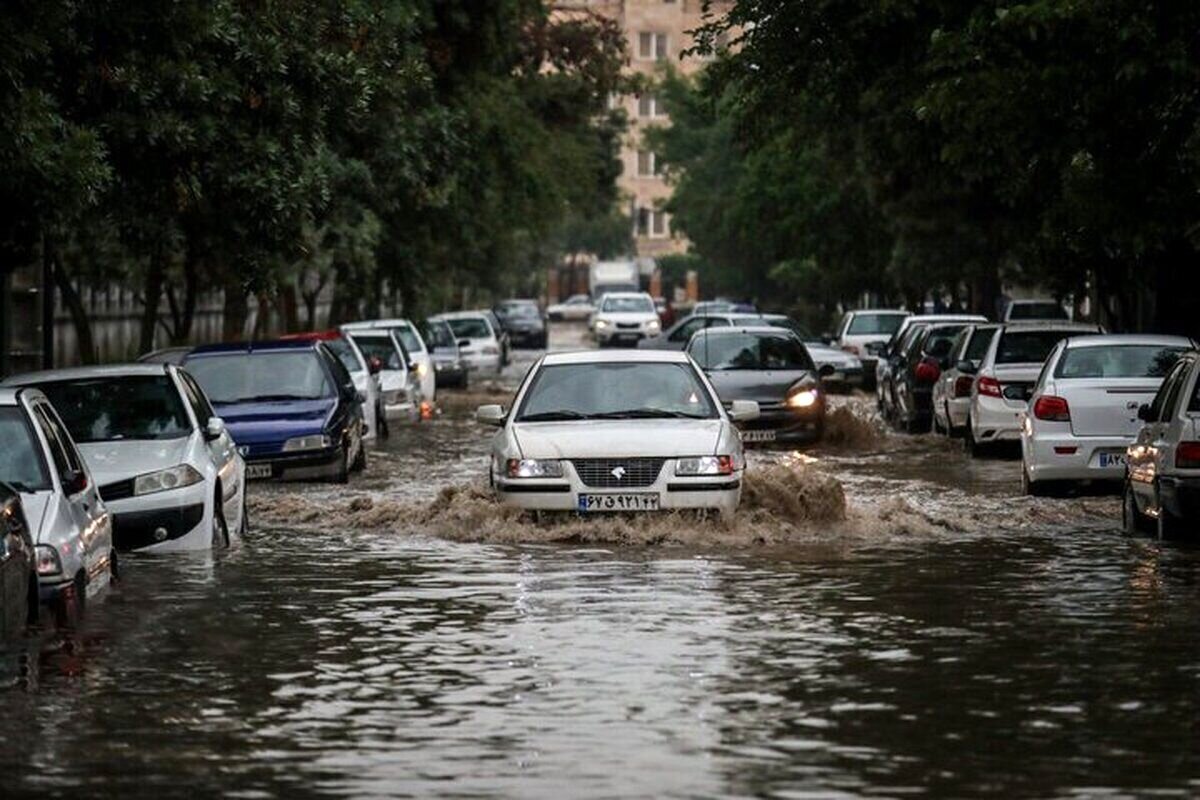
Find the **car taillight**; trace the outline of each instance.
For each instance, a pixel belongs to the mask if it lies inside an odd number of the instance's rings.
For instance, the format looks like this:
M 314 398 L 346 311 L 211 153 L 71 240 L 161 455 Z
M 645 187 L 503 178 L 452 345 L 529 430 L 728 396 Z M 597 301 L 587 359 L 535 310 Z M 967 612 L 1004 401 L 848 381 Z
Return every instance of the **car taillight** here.
M 974 377 L 967 375 L 962 375 L 957 378 L 954 385 L 954 397 L 959 398 L 969 397 L 974 381 Z
M 1176 468 L 1193 469 L 1200 468 L 1200 442 L 1192 441 L 1188 442 L 1181 442 L 1176 449 L 1175 464 Z
M 924 383 L 935 383 L 941 375 L 939 366 L 933 361 L 926 359 L 917 364 L 914 371 L 914 376 L 917 381 Z
M 993 377 L 984 376 L 977 379 L 977 383 L 979 394 L 992 397 L 1002 397 L 1001 385 L 999 381 Z
M 1035 418 L 1046 421 L 1067 422 L 1071 420 L 1069 405 L 1065 398 L 1054 396 L 1041 396 L 1034 402 L 1033 413 Z

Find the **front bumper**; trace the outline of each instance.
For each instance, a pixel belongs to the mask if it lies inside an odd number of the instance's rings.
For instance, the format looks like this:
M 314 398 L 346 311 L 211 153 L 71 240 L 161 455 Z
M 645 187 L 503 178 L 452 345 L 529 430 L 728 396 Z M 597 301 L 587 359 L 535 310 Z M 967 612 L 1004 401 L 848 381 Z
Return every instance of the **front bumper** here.
M 557 479 L 501 479 L 494 476 L 492 482 L 501 503 L 529 510 L 578 512 L 580 508 L 580 495 L 655 495 L 658 499 L 658 511 L 693 510 L 715 510 L 731 515 L 740 503 L 742 471 L 726 476 L 675 476 L 673 459 L 668 459 L 655 482 L 648 486 L 621 488 L 593 488 L 584 484 L 570 463 L 564 464 L 564 477 Z
M 1021 433 L 1021 414 L 1026 410 L 1026 404 L 988 396 L 976 395 L 972 402 L 970 413 L 973 436 L 977 442 L 983 443 L 1007 441 L 1012 442 L 1019 440 Z
M 540 329 L 516 330 L 509 330 L 510 344 L 514 346 L 540 346 L 546 341 L 547 333 L 545 328 Z
M 163 549 L 205 549 L 211 547 L 211 518 L 206 514 L 210 493 L 215 491 L 209 483 L 203 481 L 186 487 L 144 495 L 105 500 L 106 505 L 113 518 L 113 545 L 120 552 L 159 546 Z
M 1102 454 L 1124 454 L 1132 439 L 1128 437 L 1077 437 L 1068 433 L 1056 434 L 1037 433 L 1021 436 L 1023 462 L 1030 479 L 1036 481 L 1121 481 L 1125 478 L 1126 468 L 1123 464 L 1100 466 Z M 1075 452 L 1065 452 L 1073 447 Z
M 800 444 L 818 441 L 823 434 L 825 414 L 824 402 L 820 402 L 807 409 L 793 409 L 780 404 L 760 404 L 760 414 L 756 419 L 736 424 L 745 444 Z M 754 432 L 771 431 L 775 438 L 765 441 L 755 441 Z
M 250 456 L 245 458 L 248 479 L 271 479 L 300 480 L 332 477 L 340 470 L 341 446 L 337 446 L 326 449 L 289 454 L 282 453 L 265 456 Z M 269 475 L 254 475 L 256 468 L 265 465 L 271 470 Z
M 604 346 L 625 346 L 636 347 L 639 342 L 651 335 L 645 331 L 638 329 L 610 329 L 596 332 L 596 338 L 599 345 Z
M 468 370 L 465 364 L 460 362 L 458 366 L 452 366 L 448 364 L 440 365 L 435 367 L 436 386 L 440 388 L 443 387 L 461 387 L 467 380 Z

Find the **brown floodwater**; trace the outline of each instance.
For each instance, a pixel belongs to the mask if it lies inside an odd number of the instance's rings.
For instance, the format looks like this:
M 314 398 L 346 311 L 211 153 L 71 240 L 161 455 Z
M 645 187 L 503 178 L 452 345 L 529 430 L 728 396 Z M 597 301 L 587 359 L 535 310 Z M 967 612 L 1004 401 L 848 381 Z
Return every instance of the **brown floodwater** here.
M 428 797 L 995 796 L 1194 796 L 1200 792 L 1200 651 L 1200 551 L 1190 543 L 1123 537 L 1118 530 L 1119 504 L 1110 497 L 1021 498 L 1014 461 L 971 461 L 952 443 L 882 432 L 865 397 L 839 399 L 830 444 L 806 452 L 752 452 L 744 506 L 732 523 L 686 516 L 532 522 L 494 505 L 482 487 L 488 432 L 470 421 L 468 408 L 508 392 L 530 359 L 524 355 L 496 386 L 478 386 L 431 422 L 400 430 L 372 455 L 368 473 L 347 488 L 312 485 L 254 486 L 254 531 L 229 551 L 199 557 L 130 556 L 123 580 L 74 634 L 40 632 L 1 658 L 0 796 Z

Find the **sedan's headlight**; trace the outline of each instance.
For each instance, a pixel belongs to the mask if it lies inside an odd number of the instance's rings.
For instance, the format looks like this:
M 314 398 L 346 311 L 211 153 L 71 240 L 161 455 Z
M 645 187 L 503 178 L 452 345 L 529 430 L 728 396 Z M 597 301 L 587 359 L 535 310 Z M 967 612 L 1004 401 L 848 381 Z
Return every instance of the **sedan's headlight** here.
M 726 475 L 733 474 L 737 466 L 735 456 L 723 455 L 721 456 L 709 456 L 682 458 L 677 461 L 676 465 L 675 474 L 679 476 Z
M 203 476 L 192 466 L 186 464 L 138 476 L 134 479 L 134 495 L 138 496 L 176 489 L 196 484 L 203 480 Z
M 519 459 L 508 459 L 506 466 L 506 473 L 508 478 L 557 478 L 562 477 L 563 473 L 561 461 L 555 460 Z
M 49 545 L 36 545 L 37 574 L 40 576 L 53 576 L 62 573 L 62 566 L 60 558 L 55 548 Z
M 813 406 L 818 402 L 819 394 L 815 388 L 804 388 L 787 395 L 786 404 L 792 408 L 809 408 Z
M 293 452 L 311 450 L 327 449 L 332 446 L 332 441 L 328 435 L 321 434 L 297 437 L 289 439 L 283 445 L 283 452 Z
M 604 330 L 611 326 L 607 320 L 599 319 L 595 323 L 595 329 L 599 331 L 600 330 Z
M 418 362 L 416 372 L 419 377 L 424 377 L 428 372 L 428 364 L 423 361 L 422 362 Z
M 661 323 L 657 320 L 652 320 L 646 323 L 646 330 L 653 334 L 657 334 L 661 329 Z

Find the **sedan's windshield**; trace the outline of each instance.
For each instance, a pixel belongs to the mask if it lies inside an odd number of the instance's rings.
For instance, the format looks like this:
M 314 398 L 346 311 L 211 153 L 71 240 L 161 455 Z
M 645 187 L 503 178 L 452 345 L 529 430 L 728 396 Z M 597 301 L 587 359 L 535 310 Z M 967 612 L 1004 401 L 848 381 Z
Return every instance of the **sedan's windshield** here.
M 460 339 L 486 339 L 492 337 L 492 331 L 487 321 L 482 318 L 458 318 L 447 320 L 447 322 L 456 337 Z
M 372 336 L 356 335 L 352 337 L 355 343 L 368 361 L 373 358 L 378 358 L 383 365 L 384 370 L 400 370 L 404 368 L 399 352 L 389 336 Z
M 892 335 L 899 329 L 906 317 L 904 314 L 855 314 L 846 332 L 850 335 Z
M 316 351 L 280 352 L 232 353 L 225 355 L 212 355 L 189 359 L 186 370 L 199 382 L 212 403 L 324 398 L 334 395 L 334 387 L 327 377 Z
M 47 383 L 38 386 L 49 399 L 77 444 L 116 440 L 141 440 L 172 439 L 190 434 L 192 430 L 178 389 L 166 374 L 155 376 L 130 376 L 97 378 Z
M 1002 334 L 998 346 L 996 360 L 996 364 L 1031 363 L 1043 363 L 1052 349 L 1064 338 L 1080 332 L 1076 331 L 1041 330 L 1032 331 L 1007 331 Z
M 652 301 L 647 297 L 611 297 L 605 297 L 601 311 L 611 313 L 654 313 L 655 309 Z
M 589 363 L 546 366 L 537 372 L 525 397 L 517 420 L 529 422 L 581 419 L 694 418 L 714 419 L 718 412 L 708 392 L 691 365 L 682 363 Z
M 1066 350 L 1059 361 L 1054 375 L 1059 378 L 1164 378 L 1186 348 L 1155 345 L 1113 345 L 1074 347 Z
M 44 491 L 52 488 L 38 441 L 32 428 L 21 408 L 14 406 L 0 407 L 0 463 L 0 481 L 7 483 L 20 492 Z
M 704 369 L 716 371 L 737 370 L 814 370 L 814 365 L 804 345 L 792 335 L 764 333 L 735 333 L 715 335 L 701 333 L 694 338 L 689 346 L 689 353 Z

